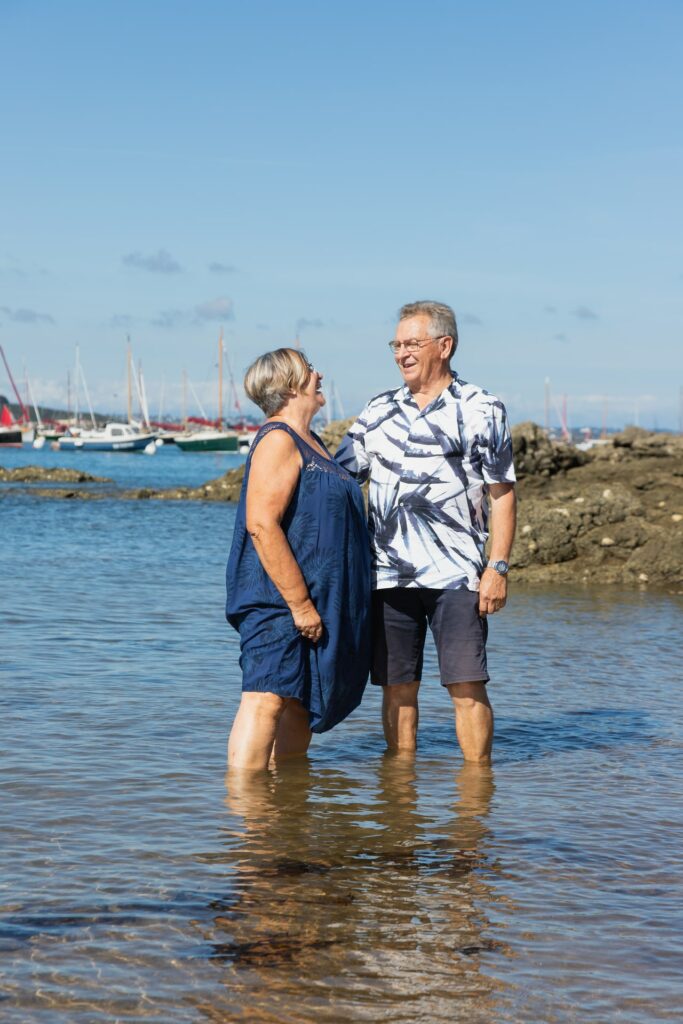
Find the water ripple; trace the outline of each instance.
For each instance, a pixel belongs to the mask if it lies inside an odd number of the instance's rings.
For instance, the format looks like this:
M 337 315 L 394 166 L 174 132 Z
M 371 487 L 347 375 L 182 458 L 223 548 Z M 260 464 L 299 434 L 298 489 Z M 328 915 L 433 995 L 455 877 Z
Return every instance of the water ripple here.
M 315 740 L 308 761 L 223 786 L 226 734 L 239 694 L 238 643 L 223 622 L 223 569 L 234 513 L 224 506 L 99 502 L 90 505 L 43 503 L 15 495 L 4 497 L 0 565 L 8 607 L 3 618 L 1 828 L 7 849 L 0 892 L 0 960 L 3 1021 L 84 1024 L 115 1021 L 212 1022 L 461 1022 L 669 1021 L 683 998 L 680 852 L 682 712 L 671 696 L 680 680 L 679 657 L 671 641 L 680 628 L 680 599 L 579 589 L 514 592 L 508 610 L 491 621 L 492 694 L 498 718 L 495 767 L 462 766 L 433 650 L 427 652 L 421 700 L 420 751 L 413 762 L 383 755 L 378 692 L 371 688 L 358 712 L 338 729 Z

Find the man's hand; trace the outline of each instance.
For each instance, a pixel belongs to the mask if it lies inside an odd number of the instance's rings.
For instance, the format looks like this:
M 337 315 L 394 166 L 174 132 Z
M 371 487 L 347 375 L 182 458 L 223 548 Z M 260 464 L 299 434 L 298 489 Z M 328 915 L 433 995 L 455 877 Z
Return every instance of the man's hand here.
M 507 597 L 507 578 L 501 575 L 492 568 L 486 568 L 481 576 L 479 595 L 479 614 L 483 617 L 497 612 L 505 606 Z

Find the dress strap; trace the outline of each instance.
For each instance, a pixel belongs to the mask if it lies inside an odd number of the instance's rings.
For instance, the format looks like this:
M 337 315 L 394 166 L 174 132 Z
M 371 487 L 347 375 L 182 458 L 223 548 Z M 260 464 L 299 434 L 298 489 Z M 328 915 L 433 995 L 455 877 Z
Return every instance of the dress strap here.
M 248 462 L 250 462 L 252 454 L 259 443 L 267 434 L 274 430 L 283 430 L 288 433 L 295 443 L 301 455 L 305 462 L 310 460 L 310 449 L 294 430 L 287 424 L 283 422 L 271 422 L 263 425 L 259 430 L 253 440 L 249 451 Z

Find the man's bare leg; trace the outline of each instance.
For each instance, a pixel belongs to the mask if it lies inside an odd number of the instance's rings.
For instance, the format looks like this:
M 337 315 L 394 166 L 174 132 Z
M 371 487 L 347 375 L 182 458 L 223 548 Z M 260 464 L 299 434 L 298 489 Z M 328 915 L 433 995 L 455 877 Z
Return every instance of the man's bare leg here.
M 312 738 L 312 734 L 309 724 L 309 714 L 299 700 L 292 698 L 287 700 L 287 703 L 278 723 L 271 759 L 271 764 L 285 758 L 304 755 L 308 749 Z
M 388 749 L 394 751 L 415 751 L 417 744 L 417 732 L 419 715 L 418 708 L 418 699 L 419 681 L 389 685 L 383 687 L 383 707 L 382 716 L 384 733 Z
M 454 705 L 456 732 L 457 738 L 465 760 L 480 763 L 490 762 L 493 739 L 493 710 L 488 699 L 485 682 L 465 682 L 448 685 L 448 690 Z

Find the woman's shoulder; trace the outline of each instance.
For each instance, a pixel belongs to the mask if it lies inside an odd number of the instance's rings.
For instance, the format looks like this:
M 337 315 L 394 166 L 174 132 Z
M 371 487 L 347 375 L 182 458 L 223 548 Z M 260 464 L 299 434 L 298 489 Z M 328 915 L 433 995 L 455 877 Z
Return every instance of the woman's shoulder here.
M 249 461 L 252 466 L 278 465 L 298 455 L 298 447 L 294 438 L 284 423 L 265 423 L 253 441 L 249 457 Z
M 287 424 L 277 421 L 268 421 L 259 430 L 252 444 L 252 451 L 260 450 L 267 450 L 285 452 L 297 447 L 295 438 Z

